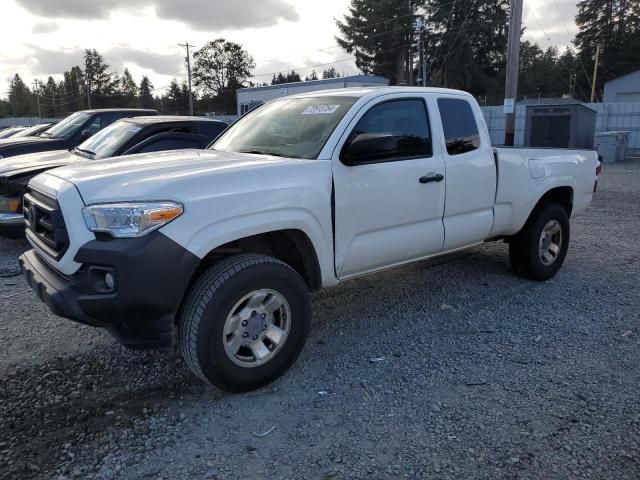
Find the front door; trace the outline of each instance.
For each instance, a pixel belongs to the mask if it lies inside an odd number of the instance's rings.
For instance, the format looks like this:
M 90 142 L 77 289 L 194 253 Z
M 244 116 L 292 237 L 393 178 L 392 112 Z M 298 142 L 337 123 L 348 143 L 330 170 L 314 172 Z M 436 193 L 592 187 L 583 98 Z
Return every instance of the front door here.
M 341 279 L 432 255 L 441 251 L 444 239 L 443 219 L 445 191 L 444 164 L 438 145 L 434 153 L 429 115 L 425 98 L 413 95 L 394 95 L 373 101 L 356 116 L 347 130 L 348 134 L 338 146 L 333 160 L 335 195 L 335 259 L 337 276 Z M 340 160 L 340 153 L 345 152 L 351 141 L 364 134 L 393 136 L 397 143 L 397 150 L 374 160 L 348 165 Z

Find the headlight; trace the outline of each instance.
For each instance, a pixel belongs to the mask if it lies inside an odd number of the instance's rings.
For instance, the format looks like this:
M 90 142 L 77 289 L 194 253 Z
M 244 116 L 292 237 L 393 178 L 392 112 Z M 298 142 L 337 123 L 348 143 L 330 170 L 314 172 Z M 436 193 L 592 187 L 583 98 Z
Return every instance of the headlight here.
M 181 215 L 184 210 L 181 204 L 170 202 L 154 202 L 152 203 L 121 203 L 92 205 L 84 208 L 83 213 L 86 225 L 93 232 L 102 232 L 111 234 L 114 238 L 134 238 L 146 235 L 160 228 Z
M 19 213 L 20 205 L 21 205 L 21 201 L 20 197 L 15 197 L 0 197 L 0 212 L 11 213 Z

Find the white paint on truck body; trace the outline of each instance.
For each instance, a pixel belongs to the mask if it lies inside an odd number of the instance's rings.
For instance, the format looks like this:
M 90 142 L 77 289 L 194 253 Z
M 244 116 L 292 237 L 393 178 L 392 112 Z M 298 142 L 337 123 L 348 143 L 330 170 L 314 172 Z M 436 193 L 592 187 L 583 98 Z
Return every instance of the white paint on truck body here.
M 39 250 L 39 254 L 63 274 L 71 275 L 81 267 L 73 260 L 80 246 L 96 238 L 83 223 L 82 206 L 91 204 L 136 201 L 170 201 L 182 203 L 185 213 L 159 231 L 202 259 L 215 248 L 235 240 L 272 231 L 291 229 L 302 231 L 311 241 L 320 265 L 323 286 L 332 286 L 344 279 L 473 245 L 488 239 L 518 233 L 544 193 L 556 187 L 572 187 L 574 194 L 572 215 L 580 214 L 591 202 L 598 162 L 596 152 L 547 149 L 492 148 L 480 109 L 472 96 L 459 91 L 429 88 L 392 87 L 336 90 L 303 94 L 299 97 L 348 96 L 358 98 L 330 135 L 316 159 L 294 159 L 244 153 L 227 153 L 215 150 L 187 150 L 129 156 L 59 168 L 40 175 L 31 181 L 31 186 L 59 200 L 72 244 L 58 262 Z M 418 97 L 426 103 L 434 152 L 430 157 L 349 167 L 340 161 L 340 152 L 353 126 L 372 107 L 387 100 Z M 441 98 L 465 99 L 471 105 L 480 135 L 480 148 L 454 158 L 447 154 L 437 100 Z M 444 182 L 421 184 L 419 178 L 430 173 L 443 175 Z

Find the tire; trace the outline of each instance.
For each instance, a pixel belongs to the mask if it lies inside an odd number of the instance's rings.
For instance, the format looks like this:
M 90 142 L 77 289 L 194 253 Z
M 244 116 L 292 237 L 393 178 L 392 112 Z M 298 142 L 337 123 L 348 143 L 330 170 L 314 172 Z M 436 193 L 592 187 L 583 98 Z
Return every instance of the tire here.
M 224 259 L 204 272 L 189 290 L 179 316 L 180 330 L 180 345 L 186 365 L 204 382 L 230 392 L 244 392 L 256 389 L 268 384 L 284 374 L 295 361 L 304 346 L 310 327 L 311 310 L 309 290 L 300 275 L 285 263 L 267 256 L 251 254 L 241 254 Z M 282 306 L 269 313 L 278 303 Z M 272 341 L 271 338 L 279 339 L 279 343 Z M 264 301 L 258 304 L 264 295 Z
M 521 231 L 509 241 L 509 255 L 512 268 L 515 273 L 526 278 L 540 281 L 544 281 L 553 277 L 561 267 L 566 257 L 570 239 L 570 225 L 567 211 L 561 206 L 552 202 L 544 202 L 537 207 Z

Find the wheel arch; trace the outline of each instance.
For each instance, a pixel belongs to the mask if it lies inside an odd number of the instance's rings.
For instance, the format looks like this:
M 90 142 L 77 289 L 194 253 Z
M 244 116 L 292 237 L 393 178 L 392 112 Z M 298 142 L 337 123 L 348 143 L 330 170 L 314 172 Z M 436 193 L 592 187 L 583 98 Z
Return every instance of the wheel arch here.
M 561 206 L 566 212 L 568 217 L 570 218 L 573 210 L 574 190 L 572 186 L 566 185 L 555 186 L 545 191 L 538 199 L 524 221 L 521 220 L 520 228 L 512 234 L 506 237 L 507 242 L 521 232 L 529 223 L 539 211 L 541 206 L 546 203 L 555 203 Z
M 193 276 L 192 282 L 210 267 L 221 260 L 230 256 L 249 253 L 267 255 L 282 261 L 292 267 L 303 279 L 311 291 L 318 290 L 322 285 L 322 271 L 319 258 L 311 238 L 303 230 L 292 228 L 288 229 L 272 230 L 240 237 L 212 248 L 201 260 Z

